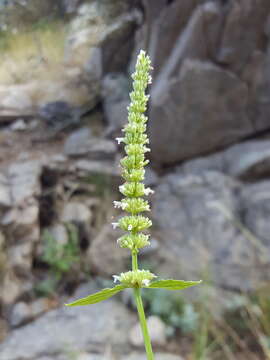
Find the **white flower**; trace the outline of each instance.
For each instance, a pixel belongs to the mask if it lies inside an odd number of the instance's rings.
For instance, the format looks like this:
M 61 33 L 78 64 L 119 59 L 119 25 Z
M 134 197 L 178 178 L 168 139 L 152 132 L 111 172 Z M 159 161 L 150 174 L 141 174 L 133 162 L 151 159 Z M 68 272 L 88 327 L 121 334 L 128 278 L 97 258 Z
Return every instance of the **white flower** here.
M 126 202 L 122 202 L 121 205 L 122 209 L 125 210 L 128 205 Z
M 148 80 L 148 84 L 151 84 L 152 82 L 152 78 L 149 74 Z
M 120 185 L 119 188 L 120 192 L 123 192 L 125 188 L 125 186 L 124 185 Z
M 120 276 L 116 275 L 111 276 L 113 277 L 113 282 L 116 283 L 118 281 L 120 281 Z
M 122 141 L 123 143 L 124 138 L 119 137 L 117 138 L 116 139 L 116 140 L 119 145 Z
M 142 284 L 145 286 L 149 286 L 150 284 L 150 280 L 146 279 L 144 279 L 143 281 L 142 279 Z
M 150 194 L 154 194 L 154 191 L 150 188 L 145 188 L 144 193 L 144 194 L 148 196 Z
M 144 147 L 144 151 L 146 152 L 150 152 L 152 150 L 150 148 L 146 147 Z
M 117 208 L 122 208 L 122 203 L 119 201 L 113 201 L 114 207 Z
M 132 225 L 130 225 L 132 224 L 128 225 L 128 231 L 131 231 L 132 229 Z
M 113 229 L 116 229 L 119 225 L 119 223 L 117 222 L 113 222 L 112 225 Z

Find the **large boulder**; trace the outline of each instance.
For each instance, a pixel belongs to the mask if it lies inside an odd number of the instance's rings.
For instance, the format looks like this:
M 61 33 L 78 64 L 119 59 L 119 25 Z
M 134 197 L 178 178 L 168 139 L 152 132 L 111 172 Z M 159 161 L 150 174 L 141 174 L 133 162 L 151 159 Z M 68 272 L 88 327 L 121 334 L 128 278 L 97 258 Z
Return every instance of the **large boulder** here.
M 181 160 L 212 151 L 236 141 L 240 138 L 252 133 L 252 125 L 246 114 L 246 110 L 248 98 L 248 89 L 245 83 L 232 73 L 208 62 L 204 62 L 196 60 L 185 60 L 183 64 L 179 75 L 166 83 L 163 88 L 158 90 L 158 95 L 154 87 L 150 115 L 150 136 L 152 148 L 152 156 L 159 163 L 171 164 Z
M 47 314 L 33 322 L 12 332 L 8 338 L 0 345 L 0 358 L 7 360 L 37 360 L 47 356 L 54 358 L 61 355 L 65 357 L 67 353 L 85 352 L 90 351 L 94 353 L 104 354 L 104 345 L 112 346 L 113 350 L 119 353 L 125 352 L 129 350 L 128 339 L 129 330 L 133 325 L 135 320 L 133 316 L 124 306 L 114 300 L 110 300 L 95 305 L 86 307 L 62 308 L 48 312 Z M 89 285 L 86 287 L 81 287 L 74 296 L 76 297 L 85 296 L 93 291 Z
M 269 227 L 267 223 L 267 201 L 263 196 L 265 189 L 269 187 L 269 182 L 255 186 L 256 190 L 249 186 L 245 186 L 220 172 L 207 170 L 196 175 L 190 174 L 185 175 L 177 173 L 166 176 L 156 190 L 156 194 L 153 206 L 153 219 L 156 226 L 156 235 L 160 238 L 161 246 L 159 251 L 162 261 L 158 271 L 164 275 L 175 276 L 190 279 L 197 279 L 205 276 L 220 288 L 243 290 L 255 289 L 269 279 L 269 271 L 264 270 L 270 268 L 269 255 L 269 240 L 266 236 Z
M 199 1 L 201 0 L 164 2 L 160 0 L 154 10 L 150 2 L 144 2 L 146 18 L 144 25 L 137 35 L 137 47 L 148 48 L 154 67 L 150 109 L 150 134 L 153 146 L 153 159 L 161 165 L 174 163 L 215 151 L 237 141 L 260 131 L 267 131 L 269 127 L 270 106 L 269 99 L 270 92 L 269 77 L 269 18 L 270 4 L 268 0 L 248 1 Z

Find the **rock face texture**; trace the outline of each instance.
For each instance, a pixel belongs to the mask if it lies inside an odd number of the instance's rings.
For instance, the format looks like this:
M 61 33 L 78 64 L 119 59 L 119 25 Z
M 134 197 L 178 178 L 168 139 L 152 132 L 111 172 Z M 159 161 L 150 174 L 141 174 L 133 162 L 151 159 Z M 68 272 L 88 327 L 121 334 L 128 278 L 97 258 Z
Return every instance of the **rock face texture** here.
M 193 278 L 202 278 L 207 273 L 213 283 L 220 288 L 248 290 L 253 290 L 265 284 L 270 280 L 268 275 L 270 266 L 269 257 L 269 242 L 266 236 L 268 230 L 267 217 L 267 198 L 262 195 L 264 191 L 267 193 L 268 182 L 261 182 L 254 185 L 244 185 L 217 171 L 204 170 L 199 175 L 176 173 L 164 178 L 162 183 L 157 187 L 154 205 L 154 218 L 161 245 L 160 254 L 163 260 L 163 267 L 162 271 L 173 277 L 180 273 L 185 279 L 193 274 Z
M 150 133 L 153 149 L 153 158 L 159 164 L 172 164 L 196 156 L 214 151 L 261 131 L 269 130 L 269 32 L 267 25 L 269 20 L 270 2 L 261 0 L 256 3 L 252 1 L 183 1 L 161 6 L 161 10 L 155 18 L 149 5 L 147 16 L 148 41 L 150 52 L 155 61 L 154 84 L 151 90 Z M 169 140 L 171 146 L 167 146 Z
M 78 290 L 82 296 L 96 289 L 95 276 L 109 279 L 111 275 L 126 270 L 130 260 L 128 254 L 117 247 L 116 239 L 121 235 L 108 224 L 119 216 L 112 207 L 112 201 L 117 199 L 116 191 L 121 183 L 119 164 L 122 149 L 113 141 L 126 121 L 131 84 L 130 77 L 139 48 L 147 49 L 152 59 L 154 68 L 148 116 L 151 153 L 154 169 L 148 168 L 145 181 L 156 190 L 152 198 L 153 244 L 142 253 L 142 260 L 158 268 L 159 275 L 209 280 L 216 291 L 228 294 L 256 290 L 270 282 L 269 198 L 270 182 L 270 0 L 71 0 L 47 1 L 40 0 L 0 1 L 0 33 L 16 35 L 18 18 L 24 21 L 38 21 L 54 11 L 60 22 L 65 15 L 63 54 L 55 69 L 42 55 L 42 61 L 29 61 L 30 75 L 12 73 L 11 82 L 0 81 L 0 339 L 0 360 L 63 360 L 144 359 L 139 329 L 130 311 L 115 299 L 92 308 L 62 309 L 62 297 L 69 297 L 81 282 L 91 279 L 94 284 Z M 172 355 L 164 325 L 156 317 L 152 323 L 153 335 L 160 352 L 156 359 L 180 359 L 180 354 Z M 56 136 L 48 137 L 50 127 L 57 130 Z M 76 259 L 66 272 L 68 258 Z M 62 267 L 65 271 L 58 282 L 58 271 Z M 30 64 L 37 64 L 33 72 Z
M 122 305 L 114 301 L 108 301 L 100 304 L 95 307 L 70 308 L 62 308 L 58 310 L 53 310 L 34 323 L 13 332 L 3 345 L 0 345 L 0 359 L 13 360 L 23 359 L 28 360 L 39 359 L 43 356 L 56 356 L 62 354 L 64 357 L 68 353 L 84 350 L 102 354 L 104 350 L 104 343 L 110 344 L 120 352 L 124 352 L 128 350 L 128 335 L 129 329 L 134 323 L 134 318 Z M 91 330 L 91 324 L 95 324 L 95 329 Z

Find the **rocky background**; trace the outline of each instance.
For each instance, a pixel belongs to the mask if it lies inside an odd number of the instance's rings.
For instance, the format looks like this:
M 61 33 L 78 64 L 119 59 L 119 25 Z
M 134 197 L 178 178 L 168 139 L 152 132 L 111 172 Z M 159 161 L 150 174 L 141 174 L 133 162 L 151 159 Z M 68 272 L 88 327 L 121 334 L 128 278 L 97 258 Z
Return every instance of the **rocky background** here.
M 116 247 L 117 231 L 112 232 L 110 222 L 119 215 L 112 207 L 112 201 L 118 198 L 120 147 L 113 141 L 126 121 L 130 77 L 139 48 L 147 49 L 152 59 L 154 68 L 149 114 L 152 166 L 147 173 L 147 183 L 156 190 L 152 200 L 153 236 L 152 245 L 142 255 L 142 264 L 161 275 L 187 279 L 204 279 L 204 285 L 194 291 L 187 291 L 181 299 L 165 298 L 163 294 L 145 296 L 149 323 L 158 360 L 202 359 L 270 359 L 270 301 L 268 287 L 270 283 L 270 138 L 270 0 L 30 0 L 0 2 L 0 252 L 0 360 L 73 360 L 144 359 L 142 342 L 130 294 L 87 308 L 64 309 L 62 304 L 73 298 L 87 294 L 111 283 L 111 275 L 126 270 L 129 263 L 128 253 Z

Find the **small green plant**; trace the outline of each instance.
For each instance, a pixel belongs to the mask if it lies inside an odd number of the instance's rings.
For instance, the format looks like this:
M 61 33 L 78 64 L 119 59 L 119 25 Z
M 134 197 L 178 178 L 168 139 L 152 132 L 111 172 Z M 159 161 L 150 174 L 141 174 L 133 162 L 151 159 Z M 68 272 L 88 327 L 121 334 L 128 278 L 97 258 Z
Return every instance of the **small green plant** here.
M 49 266 L 50 272 L 49 277 L 37 285 L 36 288 L 37 292 L 41 294 L 49 294 L 53 293 L 57 285 L 61 280 L 65 274 L 69 272 L 74 264 L 79 262 L 79 241 L 78 230 L 76 226 L 70 223 L 66 225 L 68 236 L 68 240 L 66 244 L 59 244 L 49 230 L 45 230 L 43 234 L 42 238 L 44 245 L 44 251 L 41 260 L 45 262 Z
M 112 224 L 115 229 L 117 226 L 128 233 L 118 239 L 118 243 L 121 248 L 127 248 L 131 251 L 132 261 L 132 270 L 121 274 L 113 276 L 115 282 L 121 283 L 112 288 L 108 288 L 66 305 L 73 306 L 94 304 L 107 299 L 127 288 L 132 288 L 134 292 L 134 296 L 144 339 L 145 347 L 148 360 L 153 360 L 154 358 L 146 321 L 141 294 L 141 288 L 154 289 L 179 290 L 199 284 L 201 281 L 163 280 L 155 280 L 157 276 L 148 270 L 139 269 L 138 264 L 138 254 L 140 249 L 150 244 L 149 236 L 143 232 L 152 226 L 152 221 L 147 217 L 140 214 L 151 210 L 148 201 L 143 198 L 153 193 L 153 190 L 145 187 L 143 182 L 145 173 L 144 167 L 150 162 L 145 159 L 145 153 L 151 150 L 146 146 L 149 142 L 146 132 L 146 124 L 148 119 L 144 114 L 146 110 L 149 96 L 144 93 L 151 80 L 149 73 L 151 69 L 151 61 L 144 51 L 141 51 L 137 59 L 135 72 L 132 76 L 133 80 L 133 90 L 130 95 L 131 103 L 128 109 L 128 124 L 123 128 L 124 138 L 117 138 L 118 143 L 124 142 L 126 155 L 121 161 L 122 175 L 126 182 L 118 188 L 125 197 L 120 201 L 115 201 L 114 206 L 127 212 L 129 214 L 120 218 L 119 221 Z

